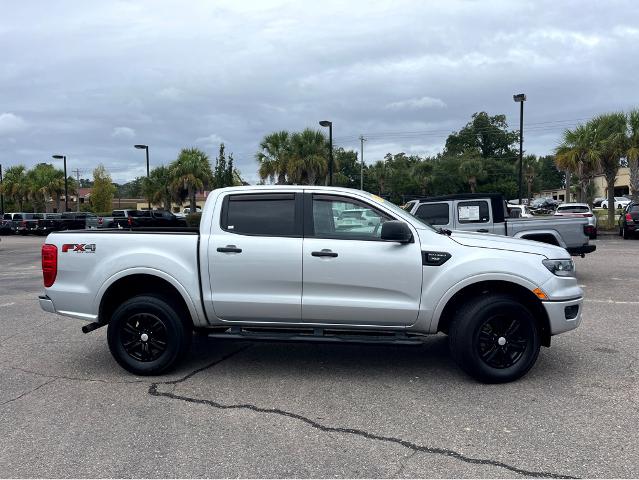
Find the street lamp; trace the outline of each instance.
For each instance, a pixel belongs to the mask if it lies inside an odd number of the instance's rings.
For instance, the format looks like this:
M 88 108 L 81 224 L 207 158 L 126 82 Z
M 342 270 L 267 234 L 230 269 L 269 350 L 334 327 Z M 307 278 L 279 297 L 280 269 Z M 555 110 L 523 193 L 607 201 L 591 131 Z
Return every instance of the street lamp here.
M 65 212 L 69 211 L 68 210 L 68 183 L 67 172 L 66 155 L 62 155 L 56 154 L 57 155 L 52 155 L 52 158 L 57 159 L 63 159 L 64 165 L 64 180 L 65 200 Z M 78 200 L 79 202 L 79 197 Z
M 140 149 L 144 149 L 146 154 L 146 162 L 147 178 L 147 182 L 149 178 L 149 149 L 148 145 L 137 144 L 133 146 L 135 147 L 133 148 Z M 150 212 L 151 210 L 151 205 L 150 198 L 148 198 L 148 208 Z
M 2 166 L 0 163 L 0 214 L 4 216 L 4 198 L 2 189 L 3 179 L 2 170 Z
M 519 138 L 520 142 L 519 151 L 519 186 L 518 190 L 519 204 L 520 206 L 522 203 L 522 194 L 523 172 L 523 121 L 524 103 L 526 100 L 526 95 L 522 93 L 520 94 L 513 95 L 513 101 L 520 103 L 520 133 Z
M 329 159 L 329 180 L 328 185 L 332 187 L 333 167 L 333 152 L 332 129 L 332 121 L 324 120 L 319 122 L 320 126 L 329 128 L 329 142 L 330 146 Z

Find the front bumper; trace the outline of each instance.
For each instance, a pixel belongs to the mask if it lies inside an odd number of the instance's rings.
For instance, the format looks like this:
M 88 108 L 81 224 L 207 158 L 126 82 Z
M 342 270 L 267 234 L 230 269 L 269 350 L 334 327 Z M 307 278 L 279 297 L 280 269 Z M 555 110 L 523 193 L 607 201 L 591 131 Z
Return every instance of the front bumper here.
M 562 301 L 548 301 L 542 302 L 548 316 L 550 327 L 551 335 L 555 335 L 577 328 L 581 322 L 583 301 L 583 297 Z
M 41 309 L 47 312 L 53 313 L 57 313 L 54 305 L 52 300 L 47 296 L 46 295 L 42 295 L 40 296 L 39 297 L 39 302 Z

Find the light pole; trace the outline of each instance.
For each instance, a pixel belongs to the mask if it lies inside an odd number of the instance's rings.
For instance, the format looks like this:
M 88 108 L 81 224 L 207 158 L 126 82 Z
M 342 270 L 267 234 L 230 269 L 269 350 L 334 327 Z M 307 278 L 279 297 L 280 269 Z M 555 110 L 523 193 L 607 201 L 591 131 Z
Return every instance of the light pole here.
M 4 216 L 4 199 L 2 187 L 3 183 L 2 165 L 0 163 L 0 214 Z
M 522 93 L 520 94 L 513 95 L 513 101 L 520 103 L 520 127 L 519 144 L 520 142 L 519 151 L 519 186 L 518 190 L 519 204 L 520 206 L 522 203 L 522 195 L 523 173 L 523 121 L 524 103 L 526 100 L 526 95 Z
M 64 167 L 64 181 L 65 201 L 65 212 L 69 211 L 68 210 L 68 185 L 67 170 L 66 155 L 62 155 L 56 154 L 57 155 L 52 155 L 52 158 L 57 159 L 63 159 Z
M 147 183 L 149 179 L 149 149 L 148 145 L 137 144 L 133 146 L 137 149 L 144 149 L 146 154 L 146 163 L 147 179 Z M 149 211 L 151 211 L 151 207 L 150 196 L 148 199 L 148 207 Z
M 320 126 L 329 128 L 329 142 L 330 146 L 329 159 L 329 180 L 328 185 L 332 187 L 333 169 L 333 152 L 332 129 L 332 122 L 330 121 L 324 120 L 319 122 Z
M 360 135 L 359 140 L 360 138 L 360 150 L 361 156 L 360 161 L 361 159 L 360 166 L 360 190 L 363 190 L 364 172 L 364 141 L 367 141 L 366 140 L 363 135 Z

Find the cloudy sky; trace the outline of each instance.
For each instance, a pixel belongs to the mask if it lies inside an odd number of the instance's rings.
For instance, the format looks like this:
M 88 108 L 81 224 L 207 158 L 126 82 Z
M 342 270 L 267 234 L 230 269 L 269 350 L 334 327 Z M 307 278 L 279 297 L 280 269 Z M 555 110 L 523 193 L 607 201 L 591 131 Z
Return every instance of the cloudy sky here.
M 375 1 L 135 1 L 52 1 L 4 2 L 0 19 L 0 159 L 4 168 L 20 163 L 30 166 L 49 159 L 54 152 L 67 154 L 69 169 L 80 168 L 83 178 L 100 162 L 110 170 L 115 181 L 123 182 L 145 172 L 143 152 L 132 148 L 133 143 L 149 143 L 152 166 L 173 161 L 182 147 L 199 146 L 214 158 L 221 140 L 233 154 L 244 178 L 257 181 L 254 157 L 260 138 L 273 130 L 315 128 L 320 119 L 333 120 L 335 143 L 346 148 L 359 148 L 358 135 L 366 135 L 365 160 L 378 160 L 387 152 L 433 154 L 441 150 L 448 132 L 463 126 L 474 112 L 504 113 L 513 128 L 518 127 L 518 106 L 512 100 L 513 93 L 526 92 L 525 147 L 529 153 L 546 154 L 553 148 L 563 129 L 602 112 L 639 106 L 639 1 Z

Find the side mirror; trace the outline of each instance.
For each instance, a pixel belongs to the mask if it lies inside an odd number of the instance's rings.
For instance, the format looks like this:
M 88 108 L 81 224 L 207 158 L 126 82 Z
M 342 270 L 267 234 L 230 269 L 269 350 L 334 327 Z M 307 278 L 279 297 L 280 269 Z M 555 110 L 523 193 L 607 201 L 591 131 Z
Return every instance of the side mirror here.
M 409 227 L 406 223 L 395 220 L 383 222 L 381 229 L 381 239 L 387 241 L 392 241 L 402 243 L 410 243 L 413 239 L 412 233 Z

